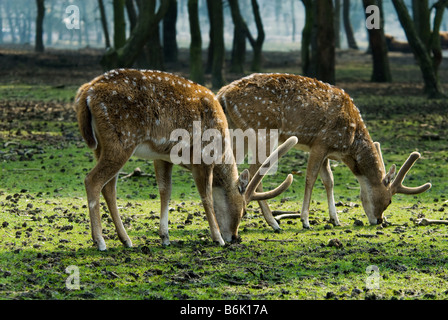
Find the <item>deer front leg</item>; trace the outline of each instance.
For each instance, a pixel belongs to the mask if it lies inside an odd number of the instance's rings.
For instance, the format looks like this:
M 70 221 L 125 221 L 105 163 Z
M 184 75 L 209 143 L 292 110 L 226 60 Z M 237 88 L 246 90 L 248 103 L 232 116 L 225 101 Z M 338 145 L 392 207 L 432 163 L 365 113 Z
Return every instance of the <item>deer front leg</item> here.
M 322 164 L 325 158 L 325 152 L 321 149 L 316 147 L 311 150 L 308 161 L 307 167 L 305 189 L 304 198 L 302 206 L 301 216 L 301 220 L 304 228 L 308 229 L 310 228 L 309 221 L 309 208 L 311 200 L 312 191 L 319 172 L 321 170 Z
M 326 190 L 328 207 L 329 208 L 330 222 L 334 225 L 339 226 L 340 224 L 337 214 L 335 205 L 334 196 L 334 180 L 330 165 L 328 158 L 324 160 L 321 168 L 320 173 L 321 178 Z
M 277 221 L 273 216 L 272 212 L 269 207 L 266 200 L 259 200 L 258 203 L 265 219 L 268 224 L 277 232 L 281 231 L 281 229 Z M 253 177 L 257 170 L 259 165 L 253 164 L 249 167 L 250 176 Z M 258 193 L 263 191 L 262 183 L 261 181 L 257 189 Z
M 118 175 L 117 175 L 108 182 L 104 187 L 102 191 L 103 196 L 106 202 L 120 241 L 127 247 L 132 247 L 132 242 L 129 237 L 124 227 L 121 219 L 119 214 L 116 199 L 116 186 Z
M 170 200 L 172 187 L 171 178 L 173 164 L 165 161 L 159 160 L 154 161 L 156 178 L 159 190 L 160 197 L 161 209 L 160 222 L 159 233 L 163 246 L 168 246 L 170 243 L 169 238 L 168 223 L 169 201 Z
M 212 190 L 213 176 L 213 167 L 204 165 L 192 165 L 192 174 L 202 201 L 205 212 L 209 225 L 211 233 L 212 240 L 219 243 L 221 245 L 226 245 L 221 235 L 219 227 L 216 218 L 213 206 Z

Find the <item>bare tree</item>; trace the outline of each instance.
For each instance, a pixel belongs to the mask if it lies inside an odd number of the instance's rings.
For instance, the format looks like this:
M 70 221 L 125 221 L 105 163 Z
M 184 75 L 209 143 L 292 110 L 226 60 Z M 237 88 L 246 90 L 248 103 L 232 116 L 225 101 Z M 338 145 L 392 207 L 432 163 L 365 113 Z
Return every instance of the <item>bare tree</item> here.
M 125 0 L 113 0 L 114 24 L 114 45 L 115 49 L 119 49 L 119 48 L 123 47 L 126 41 L 126 32 L 125 25 L 126 27 L 125 18 L 124 8 L 125 6 Z
M 301 50 L 302 68 L 303 74 L 308 76 L 312 74 L 311 57 L 310 49 L 313 27 L 314 15 L 313 4 L 313 0 L 302 0 L 305 8 L 305 24 L 302 33 Z
M 262 64 L 262 49 L 265 38 L 265 34 L 262 20 L 259 7 L 257 0 L 251 0 L 252 8 L 255 22 L 257 30 L 257 38 L 254 38 L 247 28 L 246 34 L 253 49 L 253 58 L 251 66 L 251 70 L 255 72 L 260 72 Z
M 394 6 L 401 24 L 406 34 L 406 36 L 420 67 L 425 85 L 424 92 L 431 98 L 445 97 L 437 73 L 438 61 L 431 58 L 431 46 L 426 47 L 419 34 L 403 0 L 391 0 Z M 439 0 L 435 5 L 436 12 L 434 28 L 431 36 L 435 38 L 434 42 L 438 41 L 440 48 L 440 37 L 439 33 L 440 23 L 445 8 L 448 4 L 448 1 L 444 0 Z
M 314 77 L 320 80 L 331 84 L 335 84 L 335 39 L 333 19 L 333 5 L 332 0 L 316 0 L 314 3 L 314 29 L 315 35 L 312 40 L 312 53 L 311 62 L 315 71 Z
M 211 58 L 211 62 L 212 84 L 213 88 L 220 88 L 224 85 L 225 81 L 223 76 L 224 56 L 225 51 L 224 40 L 224 26 L 223 5 L 222 1 L 211 0 L 207 0 L 207 4 L 209 9 L 210 31 L 210 41 L 211 57 L 209 54 L 209 58 Z
M 156 13 L 154 14 L 152 1 L 141 1 L 141 4 L 137 23 L 133 31 L 122 47 L 118 49 L 117 48 L 109 50 L 102 58 L 101 63 L 105 69 L 109 69 L 119 67 L 132 67 L 138 56 L 141 54 L 144 47 L 147 43 L 149 39 L 156 29 L 159 23 L 166 13 L 168 9 L 169 2 L 165 1 L 162 1 Z
M 372 74 L 371 81 L 376 82 L 391 82 L 392 78 L 389 65 L 388 52 L 384 31 L 383 17 L 379 17 L 381 18 L 380 29 L 372 28 L 368 28 L 369 39 L 370 47 L 372 53 L 373 65 L 373 70 Z M 364 7 L 366 10 L 369 6 L 374 5 L 380 8 L 380 13 L 382 10 L 382 0 L 363 0 Z M 365 9 L 366 15 L 366 19 L 368 14 Z
M 335 42 L 335 47 L 339 49 L 341 47 L 340 34 L 341 6 L 341 0 L 334 0 L 334 22 Z
M 44 0 L 36 0 L 37 8 L 36 28 L 35 41 L 35 51 L 38 52 L 43 52 L 44 50 L 43 37 L 43 24 L 45 12 L 45 7 Z
M 358 50 L 358 48 L 353 32 L 353 31 L 350 20 L 350 0 L 344 0 L 343 3 L 343 21 L 348 44 L 349 48 Z
M 232 52 L 231 59 L 231 64 L 230 68 L 231 72 L 243 74 L 246 54 L 246 35 L 247 27 L 243 18 L 241 14 L 238 0 L 228 0 L 230 6 L 231 14 L 234 26 L 234 32 Z
M 188 0 L 188 9 L 190 25 L 191 40 L 190 49 L 190 77 L 192 80 L 202 84 L 204 83 L 204 73 L 202 63 L 202 41 L 198 10 L 198 0 Z
M 101 22 L 105 38 L 105 40 L 106 48 L 110 48 L 111 46 L 108 28 L 107 21 L 106 13 L 104 5 L 103 0 L 98 0 L 99 9 L 100 9 Z
M 178 8 L 177 7 L 177 0 L 167 0 L 170 2 L 168 10 L 163 20 L 163 48 L 164 58 L 166 62 L 178 62 L 178 47 L 176 39 L 176 34 L 177 12 Z

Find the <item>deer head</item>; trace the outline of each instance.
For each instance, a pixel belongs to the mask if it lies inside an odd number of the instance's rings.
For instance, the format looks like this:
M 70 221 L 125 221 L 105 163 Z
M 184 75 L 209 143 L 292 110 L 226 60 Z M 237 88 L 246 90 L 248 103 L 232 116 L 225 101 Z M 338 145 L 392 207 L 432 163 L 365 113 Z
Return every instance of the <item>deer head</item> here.
M 248 170 L 246 168 L 237 179 L 234 178 L 230 180 L 231 184 L 230 188 L 226 187 L 228 181 L 221 180 L 223 168 L 217 167 L 214 172 L 214 178 L 213 197 L 213 204 L 216 217 L 221 234 L 224 240 L 228 242 L 232 242 L 238 238 L 238 227 L 246 207 L 250 201 L 255 200 L 260 201 L 274 198 L 284 192 L 290 186 L 293 181 L 293 177 L 290 173 L 285 180 L 276 188 L 270 191 L 264 192 L 258 192 L 256 191 L 264 176 L 262 172 L 266 173 L 289 150 L 297 144 L 297 137 L 291 137 L 276 149 L 264 162 L 255 175 L 251 178 Z
M 406 176 L 416 161 L 420 158 L 420 154 L 417 152 L 412 152 L 396 174 L 396 166 L 392 165 L 387 173 L 380 146 L 380 143 L 376 142 L 374 144 L 379 160 L 380 168 L 375 169 L 382 173 L 382 178 L 377 183 L 373 183 L 374 179 L 369 180 L 358 176 L 361 186 L 361 190 L 360 197 L 366 214 L 371 224 L 381 224 L 384 220 L 383 216 L 384 212 L 391 203 L 392 201 L 392 197 L 397 193 L 410 195 L 422 193 L 431 188 L 431 183 L 427 183 L 418 187 L 407 187 L 402 184 Z

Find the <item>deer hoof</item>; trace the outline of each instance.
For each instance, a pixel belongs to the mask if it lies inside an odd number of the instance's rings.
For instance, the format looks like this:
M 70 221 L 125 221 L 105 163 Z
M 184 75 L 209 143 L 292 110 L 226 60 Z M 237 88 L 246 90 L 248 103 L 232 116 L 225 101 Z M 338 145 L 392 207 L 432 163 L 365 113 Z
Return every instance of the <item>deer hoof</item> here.
M 107 249 L 107 247 L 103 238 L 99 238 L 101 239 L 96 240 L 97 247 L 99 251 L 106 251 Z
M 312 228 L 310 226 L 309 222 L 302 221 L 303 225 L 303 228 L 306 229 L 311 230 Z
M 341 226 L 341 222 L 340 224 L 339 220 L 331 218 L 330 221 L 330 223 L 334 225 L 335 226 Z
M 132 242 L 129 238 L 128 240 L 123 241 L 123 245 L 128 248 L 134 247 L 133 246 Z

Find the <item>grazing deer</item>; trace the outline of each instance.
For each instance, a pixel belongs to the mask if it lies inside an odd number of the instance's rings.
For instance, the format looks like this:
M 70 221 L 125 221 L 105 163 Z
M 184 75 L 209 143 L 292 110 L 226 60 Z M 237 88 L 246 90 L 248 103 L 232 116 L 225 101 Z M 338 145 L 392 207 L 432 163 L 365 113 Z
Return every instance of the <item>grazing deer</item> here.
M 361 189 L 360 197 L 366 214 L 371 224 L 380 224 L 383 220 L 383 213 L 391 202 L 392 196 L 397 193 L 408 194 L 422 193 L 432 186 L 428 183 L 416 188 L 404 187 L 402 182 L 415 161 L 420 157 L 419 153 L 413 152 L 401 168 L 394 181 L 396 170 L 395 164 L 386 172 L 379 143 L 373 142 L 358 110 L 349 96 L 342 90 L 314 79 L 301 76 L 285 74 L 253 74 L 230 84 L 224 87 L 218 92 L 217 96 L 228 118 L 229 127 L 239 128 L 245 130 L 249 128 L 256 130 L 261 128 L 270 129 L 278 129 L 279 140 L 283 141 L 289 137 L 295 136 L 299 139 L 296 147 L 310 153 L 307 166 L 305 191 L 301 214 L 301 218 L 304 228 L 309 228 L 309 207 L 313 187 L 319 173 L 326 189 L 330 220 L 335 225 L 340 225 L 335 206 L 333 191 L 334 181 L 328 159 L 343 161 L 350 169 L 359 181 Z M 267 222 L 276 230 L 280 229 L 265 201 L 258 201 Z M 251 174 L 256 170 L 257 163 L 249 169 Z M 263 187 L 260 183 L 259 190 Z
M 131 247 L 132 243 L 124 228 L 118 212 L 116 200 L 116 184 L 119 171 L 132 155 L 154 161 L 156 178 L 159 189 L 161 202 L 160 235 L 163 245 L 169 245 L 168 224 L 168 205 L 171 193 L 171 176 L 172 170 L 171 151 L 178 141 L 171 138 L 172 130 L 181 129 L 191 134 L 188 141 L 181 141 L 192 146 L 193 122 L 197 121 L 202 125 L 202 129 L 213 128 L 225 136 L 225 132 L 228 128 L 226 117 L 218 101 L 211 91 L 193 82 L 171 74 L 157 71 L 125 69 L 110 71 L 81 86 L 75 99 L 77 115 L 80 131 L 89 148 L 93 149 L 98 163 L 85 178 L 85 184 L 90 216 L 92 237 L 99 250 L 106 250 L 106 245 L 102 235 L 99 198 L 102 193 L 109 209 L 119 237 L 125 246 Z M 267 199 L 277 196 L 289 187 L 292 182 L 292 175 L 288 176 L 280 186 L 269 192 L 256 192 L 256 188 L 263 178 L 263 174 L 256 174 L 250 181 L 247 169 L 239 177 L 231 147 L 226 144 L 222 157 L 230 156 L 230 161 L 209 164 L 189 162 L 180 164 L 191 171 L 203 204 L 210 228 L 212 240 L 222 245 L 238 238 L 238 227 L 246 205 L 249 201 Z M 295 137 L 284 143 L 267 158 L 263 166 L 270 166 L 298 142 Z

